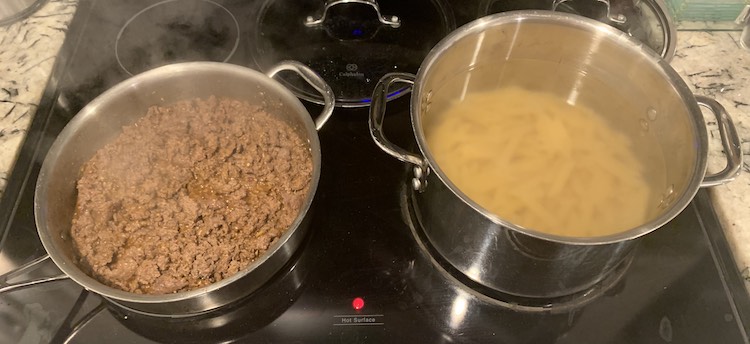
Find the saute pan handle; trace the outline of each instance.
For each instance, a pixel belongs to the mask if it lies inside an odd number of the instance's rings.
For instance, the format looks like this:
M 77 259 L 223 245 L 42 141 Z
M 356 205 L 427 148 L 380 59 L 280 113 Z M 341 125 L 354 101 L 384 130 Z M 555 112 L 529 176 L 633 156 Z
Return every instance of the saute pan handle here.
M 39 278 L 17 283 L 8 283 L 7 281 L 12 279 L 25 273 L 37 269 L 39 265 L 48 260 L 49 260 L 49 255 L 45 255 L 41 257 L 29 262 L 14 270 L 0 276 L 0 294 L 7 292 L 40 284 L 62 280 L 70 278 L 64 274 Z
M 286 70 L 295 72 L 299 75 L 322 95 L 324 100 L 324 107 L 320 115 L 315 120 L 315 125 L 317 130 L 320 130 L 326 122 L 331 116 L 335 106 L 335 98 L 332 90 L 328 84 L 314 71 L 302 63 L 294 61 L 287 60 L 279 63 L 271 68 L 266 74 L 268 77 L 272 78 L 280 72 Z
M 743 156 L 742 154 L 741 143 L 735 126 L 731 118 L 724 107 L 714 99 L 703 96 L 695 96 L 696 100 L 698 104 L 707 108 L 713 113 L 716 119 L 720 134 L 723 148 L 727 158 L 727 163 L 724 169 L 718 173 L 705 176 L 700 187 L 709 187 L 724 184 L 733 180 L 740 174 L 741 170 Z
M 377 84 L 373 92 L 370 110 L 369 126 L 371 136 L 377 145 L 384 151 L 390 155 L 401 161 L 410 163 L 419 166 L 425 166 L 424 159 L 420 156 L 412 153 L 394 144 L 387 139 L 383 132 L 383 123 L 385 115 L 388 91 L 391 85 L 395 83 L 401 83 L 414 84 L 415 76 L 407 73 L 389 73 L 382 77 Z

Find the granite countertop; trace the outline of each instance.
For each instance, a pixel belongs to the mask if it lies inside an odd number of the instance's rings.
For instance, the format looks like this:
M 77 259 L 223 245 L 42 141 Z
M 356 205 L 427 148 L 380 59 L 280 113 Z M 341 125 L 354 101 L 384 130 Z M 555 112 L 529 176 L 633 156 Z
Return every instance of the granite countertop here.
M 750 52 L 740 48 L 739 41 L 740 32 L 679 31 L 677 50 L 672 66 L 680 73 L 696 94 L 713 97 L 726 107 L 737 126 L 745 154 L 744 173 L 732 183 L 712 188 L 711 193 L 715 206 L 740 269 L 750 291 L 750 185 L 750 81 Z M 5 187 L 7 178 L 11 172 L 17 153 L 37 108 L 76 7 L 77 0 L 52 0 L 39 11 L 25 20 L 0 28 L 0 117 L 0 194 Z M 706 118 L 710 136 L 709 171 L 719 171 L 725 162 L 715 121 L 709 114 Z
M 77 0 L 52 0 L 31 16 L 21 21 L 0 28 L 0 91 L 0 195 L 4 189 L 19 149 L 34 116 L 57 56 L 66 34 L 68 25 L 76 9 Z
M 679 31 L 677 51 L 671 64 L 696 94 L 712 97 L 722 104 L 734 120 L 741 141 L 744 155 L 742 172 L 738 178 L 731 183 L 711 188 L 712 199 L 717 213 L 745 282 L 746 289 L 750 292 L 750 206 L 750 129 L 750 51 L 742 49 L 739 42 L 741 31 L 723 32 Z M 709 147 L 708 168 L 709 172 L 720 171 L 726 163 L 715 118 L 704 112 L 709 132 Z

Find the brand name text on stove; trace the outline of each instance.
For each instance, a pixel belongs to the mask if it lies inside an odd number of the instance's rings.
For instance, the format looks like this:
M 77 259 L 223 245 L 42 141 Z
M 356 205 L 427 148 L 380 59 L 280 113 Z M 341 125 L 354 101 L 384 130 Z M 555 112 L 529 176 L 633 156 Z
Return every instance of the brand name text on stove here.
M 370 317 L 355 317 L 351 318 L 341 318 L 341 323 L 375 323 L 377 319 Z

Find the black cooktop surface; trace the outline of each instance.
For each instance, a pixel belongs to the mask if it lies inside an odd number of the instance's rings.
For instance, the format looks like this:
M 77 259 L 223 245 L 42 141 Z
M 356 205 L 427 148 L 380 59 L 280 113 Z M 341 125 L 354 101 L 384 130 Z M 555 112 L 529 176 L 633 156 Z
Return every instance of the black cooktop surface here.
M 178 318 L 148 316 L 123 309 L 67 280 L 25 288 L 0 295 L 0 343 L 30 342 L 111 343 L 167 342 L 364 343 L 748 343 L 750 302 L 706 192 L 702 191 L 684 212 L 664 227 L 642 238 L 630 267 L 586 295 L 528 307 L 517 300 L 498 300 L 471 289 L 460 275 L 444 267 L 421 240 L 420 229 L 412 226 L 406 166 L 379 150 L 369 136 L 366 109 L 339 109 L 319 133 L 322 147 L 322 175 L 312 210 L 309 235 L 289 263 L 267 284 L 246 298 L 209 314 Z M 4 273 L 45 254 L 37 235 L 33 217 L 33 191 L 38 171 L 49 146 L 68 121 L 87 103 L 108 88 L 134 74 L 166 63 L 193 60 L 221 61 L 257 68 L 253 40 L 254 17 L 264 1 L 224 0 L 111 1 L 81 0 L 51 79 L 0 204 L 0 273 Z M 404 146 L 412 145 L 407 96 L 389 102 L 386 124 L 390 137 Z M 476 18 L 485 3 L 458 0 L 441 2 L 458 26 Z M 51 275 L 59 272 L 50 261 L 30 275 Z M 310 113 L 319 113 L 319 106 L 307 103 Z M 389 2 L 380 0 L 385 12 Z

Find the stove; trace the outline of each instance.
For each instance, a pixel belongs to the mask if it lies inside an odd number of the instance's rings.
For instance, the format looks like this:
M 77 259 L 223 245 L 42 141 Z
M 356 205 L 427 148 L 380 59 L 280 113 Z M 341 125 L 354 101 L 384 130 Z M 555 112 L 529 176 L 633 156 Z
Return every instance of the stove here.
M 111 343 L 192 342 L 340 343 L 583 343 L 747 343 L 750 329 L 750 301 L 706 191 L 700 191 L 694 201 L 673 221 L 642 239 L 630 260 L 593 288 L 571 297 L 546 300 L 531 300 L 500 296 L 472 283 L 433 253 L 413 215 L 407 166 L 384 154 L 369 138 L 365 95 L 381 75 L 394 69 L 414 73 L 419 65 L 405 60 L 377 68 L 370 64 L 409 49 L 408 59 L 418 59 L 448 31 L 481 15 L 487 1 L 429 1 L 438 17 L 424 16 L 433 27 L 416 40 L 393 33 L 394 15 L 403 29 L 420 25 L 417 2 L 378 1 L 385 27 L 363 26 L 361 31 L 351 31 L 351 23 L 340 19 L 328 28 L 309 28 L 329 47 L 332 40 L 344 46 L 327 64 L 318 64 L 344 105 L 319 132 L 322 149 L 322 174 L 311 212 L 310 230 L 302 245 L 286 265 L 261 288 L 237 302 L 205 314 L 179 317 L 156 316 L 128 309 L 84 289 L 68 279 L 0 293 L 0 343 L 31 342 L 91 343 L 106 340 Z M 81 0 L 49 83 L 0 204 L 0 275 L 45 255 L 34 226 L 33 195 L 37 175 L 48 148 L 67 122 L 87 103 L 108 88 L 134 74 L 171 62 L 198 60 L 219 61 L 263 69 L 272 57 L 289 57 L 268 52 L 279 42 L 263 44 L 257 17 L 282 2 L 230 0 L 105 1 Z M 414 147 L 407 98 L 395 91 L 388 107 L 388 135 L 399 145 Z M 49 260 L 15 280 L 60 274 Z M 291 79 L 283 81 L 305 99 L 310 113 L 319 113 L 320 105 Z M 313 21 L 322 14 L 323 1 L 299 1 L 294 14 L 310 8 Z M 306 27 L 312 21 L 291 15 L 283 25 Z M 352 57 L 377 56 L 371 61 L 345 60 L 352 49 L 361 49 Z M 389 33 L 397 44 L 384 40 L 369 44 Z M 329 10 L 329 17 L 349 12 Z M 334 32 L 342 27 L 350 31 L 345 35 Z

